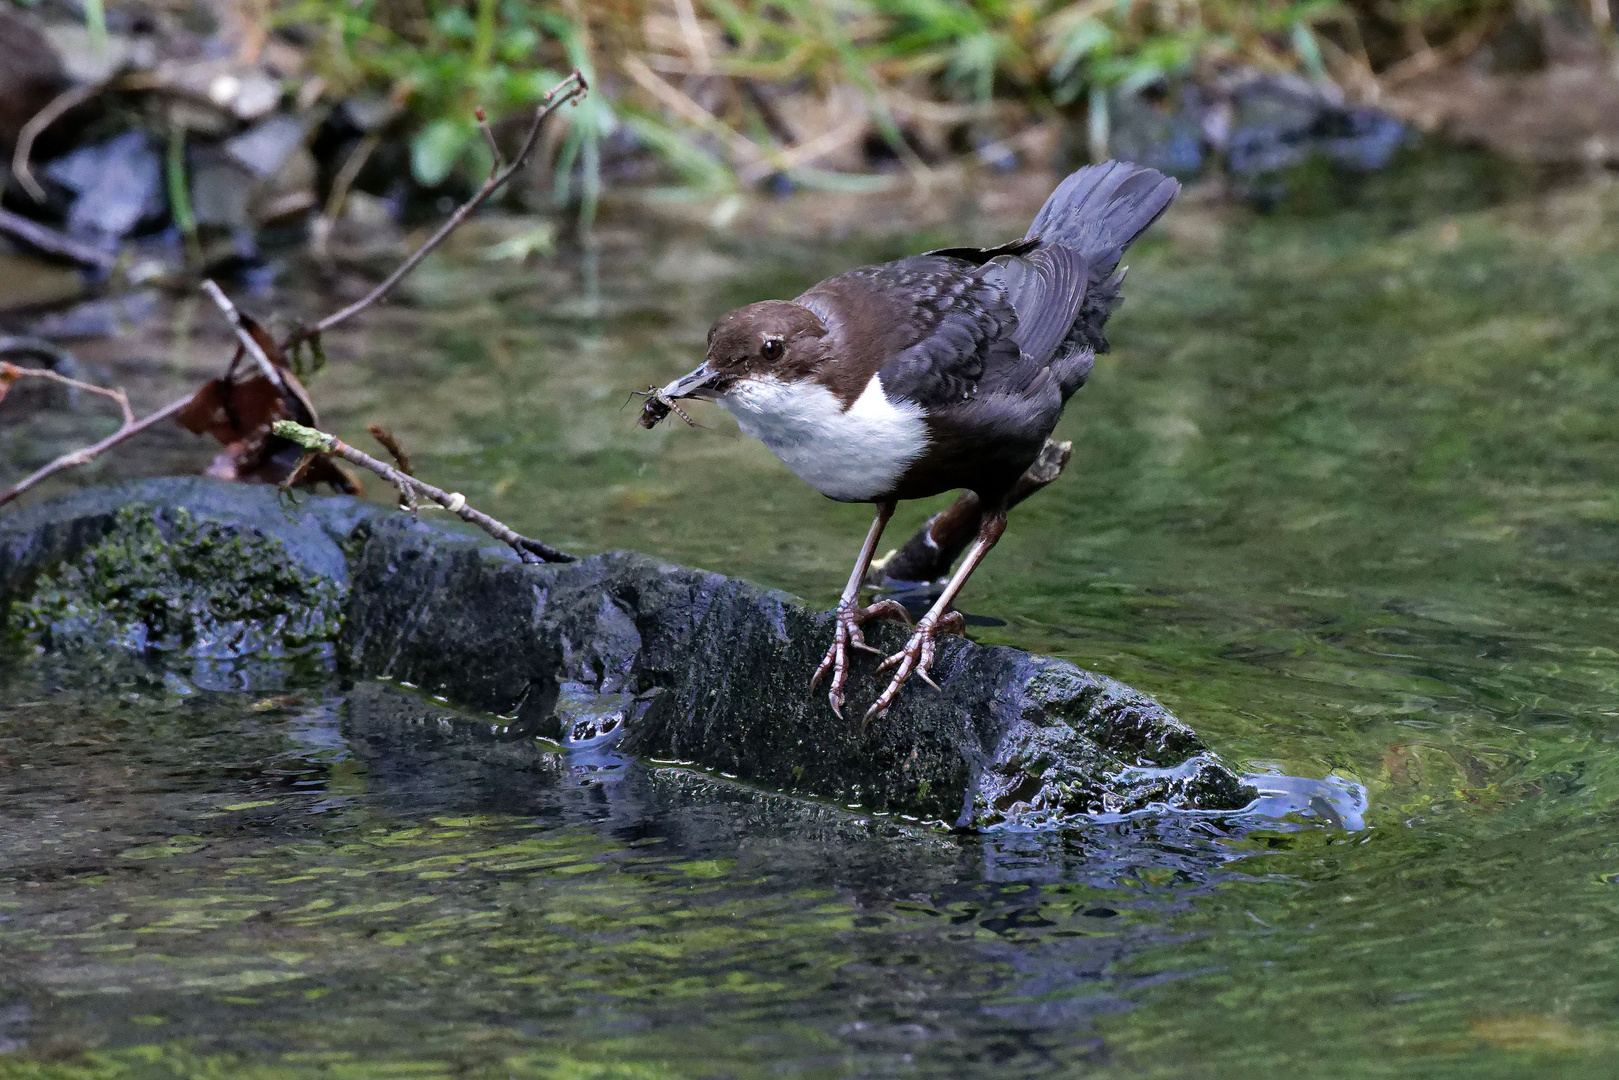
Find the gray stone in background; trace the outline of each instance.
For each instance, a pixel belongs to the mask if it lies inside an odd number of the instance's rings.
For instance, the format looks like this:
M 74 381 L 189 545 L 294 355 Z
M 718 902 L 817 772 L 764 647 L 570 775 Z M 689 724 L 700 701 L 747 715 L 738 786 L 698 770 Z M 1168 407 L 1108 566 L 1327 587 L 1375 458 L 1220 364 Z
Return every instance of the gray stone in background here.
M 45 175 L 76 194 L 67 217 L 68 230 L 74 235 L 116 246 L 116 241 L 134 231 L 142 223 L 159 219 L 168 209 L 164 192 L 162 162 L 146 134 L 131 130 L 99 144 L 82 147 L 46 166 Z
M 888 715 L 863 730 L 857 716 L 881 686 L 865 666 L 852 678 L 848 719 L 839 719 L 807 682 L 831 636 L 831 619 L 781 592 L 621 551 L 562 565 L 529 566 L 487 540 L 348 498 L 281 500 L 273 489 L 195 479 L 168 479 L 83 491 L 0 518 L 0 616 L 30 593 L 41 573 L 81 559 L 108 535 L 123 507 L 184 508 L 192 517 L 280 543 L 293 563 L 334 583 L 346 599 L 336 656 L 354 675 L 387 677 L 501 717 L 516 735 L 549 737 L 579 751 L 609 745 L 644 757 L 688 762 L 766 786 L 964 826 L 1053 824 L 1080 814 L 1125 813 L 1159 803 L 1182 809 L 1235 810 L 1257 796 L 1184 725 L 1149 697 L 1059 660 L 952 638 L 943 644 L 934 672 L 942 690 L 909 685 Z M 906 631 L 890 624 L 871 631 L 878 647 L 898 648 Z

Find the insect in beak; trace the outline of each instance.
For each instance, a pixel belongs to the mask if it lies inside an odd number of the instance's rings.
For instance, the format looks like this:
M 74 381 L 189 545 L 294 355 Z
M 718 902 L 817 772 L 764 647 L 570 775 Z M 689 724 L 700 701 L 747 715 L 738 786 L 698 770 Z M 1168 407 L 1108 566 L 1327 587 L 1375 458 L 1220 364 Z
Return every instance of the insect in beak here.
M 698 426 L 676 403 L 678 399 L 691 397 L 710 398 L 720 397 L 719 386 L 730 380 L 723 373 L 712 370 L 706 363 L 661 388 L 654 386 L 645 391 L 636 391 L 637 395 L 647 398 L 638 422 L 641 427 L 652 428 L 672 411 L 690 426 Z

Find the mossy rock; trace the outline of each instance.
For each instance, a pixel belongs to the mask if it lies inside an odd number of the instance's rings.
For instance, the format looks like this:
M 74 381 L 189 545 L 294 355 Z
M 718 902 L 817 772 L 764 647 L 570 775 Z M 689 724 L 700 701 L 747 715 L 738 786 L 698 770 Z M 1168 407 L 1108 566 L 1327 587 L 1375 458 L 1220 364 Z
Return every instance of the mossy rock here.
M 49 649 L 112 645 L 143 655 L 170 654 L 210 660 L 275 659 L 317 650 L 329 653 L 341 626 L 342 592 L 334 582 L 297 565 L 277 540 L 216 522 L 196 520 L 184 507 L 151 513 L 134 506 L 119 511 L 111 532 L 74 562 L 39 577 L 32 597 L 15 606 L 13 615 L 24 636 Z
M 167 481 L 82 492 L 10 516 L 0 532 L 0 607 L 10 637 L 36 650 L 113 666 L 123 679 L 146 669 L 176 686 L 216 689 L 276 686 L 295 675 L 318 675 L 333 670 L 348 584 L 340 545 L 353 523 L 346 520 L 329 529 L 323 515 L 276 505 L 274 494 L 261 490 L 246 500 L 219 485 L 195 481 Z
M 971 828 L 1052 826 L 1084 816 L 1127 814 L 1156 807 L 1217 812 L 1241 809 L 1258 795 L 1160 704 L 1128 687 L 1058 660 L 952 638 L 942 643 L 934 668 L 937 689 L 913 681 L 882 720 L 868 725 L 835 714 L 809 681 L 832 633 L 832 617 L 780 592 L 630 552 L 605 553 L 568 564 L 527 565 L 487 539 L 349 498 L 287 500 L 268 488 L 172 478 L 78 493 L 0 519 L 0 617 L 43 652 L 138 658 L 166 680 L 204 689 L 261 688 L 301 673 L 340 668 L 349 676 L 390 678 L 464 707 L 494 713 L 501 737 L 558 739 L 571 754 L 603 753 L 611 741 L 625 754 L 694 763 L 771 789 Z M 849 682 L 855 714 L 881 690 L 884 679 L 865 666 Z M 905 629 L 883 624 L 868 631 L 877 646 L 899 648 Z

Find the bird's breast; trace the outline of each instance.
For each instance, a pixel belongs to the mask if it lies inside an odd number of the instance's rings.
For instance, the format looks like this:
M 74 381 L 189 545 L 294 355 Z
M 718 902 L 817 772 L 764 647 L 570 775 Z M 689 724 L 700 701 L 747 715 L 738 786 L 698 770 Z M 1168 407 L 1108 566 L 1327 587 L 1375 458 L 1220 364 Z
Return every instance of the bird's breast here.
M 921 407 L 909 401 L 889 399 L 875 374 L 857 399 L 848 406 L 823 385 L 811 379 L 784 381 L 772 376 L 746 378 L 733 385 L 719 403 L 735 416 L 743 432 L 762 441 L 793 473 L 829 497 L 842 501 L 868 501 L 890 495 L 908 466 L 927 450 L 928 434 Z

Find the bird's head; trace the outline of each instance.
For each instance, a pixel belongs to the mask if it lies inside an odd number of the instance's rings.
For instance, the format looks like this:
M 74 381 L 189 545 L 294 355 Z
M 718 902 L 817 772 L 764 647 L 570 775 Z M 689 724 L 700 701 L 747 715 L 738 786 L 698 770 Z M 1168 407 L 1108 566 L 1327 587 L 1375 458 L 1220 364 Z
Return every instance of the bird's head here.
M 691 398 L 722 399 L 744 380 L 772 378 L 781 382 L 793 382 L 810 377 L 829 357 L 826 326 L 816 314 L 804 306 L 787 301 L 767 300 L 736 309 L 723 316 L 709 332 L 706 360 L 701 366 L 664 387 L 661 392 L 671 399 Z

